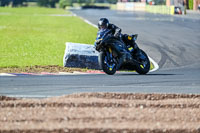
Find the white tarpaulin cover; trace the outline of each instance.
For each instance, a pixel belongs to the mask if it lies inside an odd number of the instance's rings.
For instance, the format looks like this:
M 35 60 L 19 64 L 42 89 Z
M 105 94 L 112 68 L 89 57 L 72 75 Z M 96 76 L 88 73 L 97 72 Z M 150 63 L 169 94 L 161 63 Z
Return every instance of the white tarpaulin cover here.
M 95 69 L 99 69 L 98 60 L 98 52 L 94 49 L 94 45 L 85 44 L 75 43 L 67 42 L 66 45 L 65 53 L 63 59 L 63 63 L 64 67 L 75 67 L 84 68 Z

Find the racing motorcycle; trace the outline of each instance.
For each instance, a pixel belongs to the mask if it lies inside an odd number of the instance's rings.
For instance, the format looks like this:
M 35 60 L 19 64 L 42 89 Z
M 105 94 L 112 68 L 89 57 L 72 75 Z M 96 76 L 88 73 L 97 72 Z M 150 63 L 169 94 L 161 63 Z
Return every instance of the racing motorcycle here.
M 135 70 L 137 73 L 142 74 L 146 74 L 149 72 L 150 68 L 150 62 L 148 57 L 146 53 L 141 49 L 140 50 L 140 54 L 139 56 L 134 53 L 134 48 L 130 45 L 125 45 L 122 39 L 113 36 L 111 30 L 107 29 L 105 30 L 100 31 L 97 33 L 97 37 L 95 42 L 96 44 L 96 49 L 99 53 L 98 58 L 98 62 L 101 70 L 103 70 L 106 74 L 111 75 L 115 74 L 117 70 Z M 131 61 L 124 61 L 121 63 L 124 53 L 125 49 L 127 51 L 125 52 L 130 52 L 131 57 Z M 133 37 L 133 39 L 134 43 L 136 40 L 138 35 L 136 34 L 131 36 Z

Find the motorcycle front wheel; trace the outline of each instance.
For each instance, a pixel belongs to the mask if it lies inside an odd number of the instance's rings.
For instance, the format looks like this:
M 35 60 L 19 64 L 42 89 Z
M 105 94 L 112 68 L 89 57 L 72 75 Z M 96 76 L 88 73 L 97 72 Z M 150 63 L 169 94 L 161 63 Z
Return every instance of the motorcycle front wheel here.
M 147 74 L 149 72 L 150 68 L 150 62 L 148 57 L 146 53 L 142 50 L 141 49 L 141 53 L 143 57 L 144 58 L 139 58 L 138 61 L 141 62 L 141 63 L 136 66 L 136 72 L 140 74 Z
M 117 64 L 113 61 L 114 60 L 109 58 L 109 56 L 108 58 L 106 52 L 100 52 L 99 56 L 98 57 L 98 62 L 101 70 L 102 69 L 106 74 L 111 75 L 112 75 L 116 73 L 116 68 Z

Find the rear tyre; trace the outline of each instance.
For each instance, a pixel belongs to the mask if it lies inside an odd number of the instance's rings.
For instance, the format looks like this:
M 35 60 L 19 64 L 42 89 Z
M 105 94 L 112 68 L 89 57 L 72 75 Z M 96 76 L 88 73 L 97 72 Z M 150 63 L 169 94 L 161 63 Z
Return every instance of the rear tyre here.
M 141 63 L 136 66 L 136 72 L 143 75 L 148 73 L 150 69 L 150 62 L 148 57 L 146 53 L 142 50 L 141 49 L 141 54 L 142 54 L 144 58 L 139 58 L 138 61 L 141 62 Z
M 107 74 L 110 75 L 112 75 L 116 73 L 116 68 L 117 64 L 113 61 L 108 59 L 105 52 L 100 52 L 99 57 L 98 55 L 98 60 L 100 68 L 101 69 Z

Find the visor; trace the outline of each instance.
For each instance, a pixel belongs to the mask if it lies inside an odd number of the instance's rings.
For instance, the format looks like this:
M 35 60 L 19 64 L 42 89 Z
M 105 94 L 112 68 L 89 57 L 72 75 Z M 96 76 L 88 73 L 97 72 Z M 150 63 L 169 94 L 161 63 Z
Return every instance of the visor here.
M 104 29 L 108 28 L 104 25 L 99 26 L 100 29 Z

